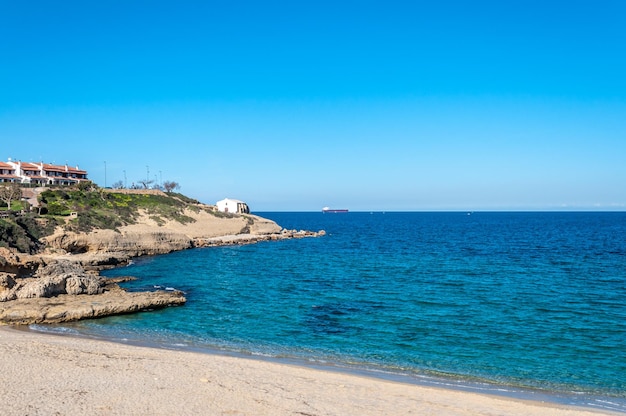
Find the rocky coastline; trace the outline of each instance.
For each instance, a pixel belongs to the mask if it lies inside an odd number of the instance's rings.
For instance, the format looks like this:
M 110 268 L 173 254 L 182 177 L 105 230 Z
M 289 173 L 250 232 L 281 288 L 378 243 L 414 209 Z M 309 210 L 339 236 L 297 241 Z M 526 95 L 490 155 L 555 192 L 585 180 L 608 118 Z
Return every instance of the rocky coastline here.
M 188 215 L 193 217 L 195 221 L 183 224 L 175 221 L 158 224 L 147 215 L 135 223 L 116 230 L 97 230 L 87 233 L 74 233 L 61 230 L 41 240 L 46 249 L 35 255 L 22 254 L 5 248 L 0 248 L 0 325 L 22 325 L 46 323 L 58 323 L 152 310 L 172 306 L 180 306 L 186 303 L 185 293 L 178 291 L 128 292 L 119 286 L 119 279 L 108 279 L 99 275 L 100 270 L 121 266 L 137 257 L 161 254 L 199 247 L 209 247 L 246 244 L 295 238 L 316 237 L 324 235 L 324 231 L 313 232 L 283 229 L 274 222 L 254 215 L 219 217 L 200 211 L 189 211 Z

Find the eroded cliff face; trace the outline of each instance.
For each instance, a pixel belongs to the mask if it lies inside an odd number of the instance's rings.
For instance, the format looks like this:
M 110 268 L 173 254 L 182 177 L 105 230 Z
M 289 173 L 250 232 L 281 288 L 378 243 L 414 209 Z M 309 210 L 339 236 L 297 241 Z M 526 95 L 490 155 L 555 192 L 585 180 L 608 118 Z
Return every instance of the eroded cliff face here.
M 49 251 L 54 251 L 74 254 L 93 253 L 115 253 L 126 258 L 148 255 L 162 254 L 194 247 L 194 241 L 200 238 L 210 238 L 231 235 L 265 235 L 281 233 L 281 227 L 271 220 L 251 215 L 246 216 L 218 217 L 203 211 L 195 212 L 188 209 L 184 215 L 193 218 L 193 222 L 182 223 L 174 221 L 169 221 L 159 224 L 146 213 L 140 217 L 137 223 L 122 227 L 118 231 L 110 230 L 98 230 L 88 233 L 74 233 L 60 230 L 55 234 L 44 239 Z
M 99 230 L 89 233 L 59 232 L 45 239 L 49 251 L 59 250 L 72 254 L 95 253 L 124 253 L 127 258 L 148 255 L 163 254 L 192 247 L 192 240 L 187 235 L 166 230 L 153 229 L 144 231 L 125 231 Z
M 193 220 L 183 223 L 174 221 L 158 222 L 147 213 L 143 214 L 135 224 L 122 227 L 118 230 L 97 230 L 87 233 L 68 232 L 60 229 L 54 234 L 41 240 L 46 244 L 46 252 L 38 255 L 21 254 L 0 247 L 0 324 L 57 323 L 134 312 L 184 304 L 186 300 L 184 294 L 178 291 L 139 292 L 131 293 L 124 291 L 116 283 L 98 276 L 97 270 L 122 264 L 134 257 L 167 253 L 199 246 L 239 244 L 248 244 L 261 241 L 324 235 L 323 231 L 316 233 L 283 229 L 273 221 L 252 215 L 220 217 L 203 210 L 186 210 L 185 215 Z

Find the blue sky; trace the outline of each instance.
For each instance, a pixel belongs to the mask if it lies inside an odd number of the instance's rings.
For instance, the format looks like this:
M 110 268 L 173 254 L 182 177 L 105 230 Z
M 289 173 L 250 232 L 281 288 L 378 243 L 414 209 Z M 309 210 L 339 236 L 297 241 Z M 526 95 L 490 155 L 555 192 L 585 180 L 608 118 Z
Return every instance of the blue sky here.
M 100 187 L 126 178 L 128 186 L 144 178 L 178 181 L 182 192 L 209 204 L 226 197 L 246 200 L 253 211 L 316 211 L 325 206 L 355 210 L 626 210 L 626 1 L 262 1 L 106 1 L 0 1 L 0 157 L 81 166 Z

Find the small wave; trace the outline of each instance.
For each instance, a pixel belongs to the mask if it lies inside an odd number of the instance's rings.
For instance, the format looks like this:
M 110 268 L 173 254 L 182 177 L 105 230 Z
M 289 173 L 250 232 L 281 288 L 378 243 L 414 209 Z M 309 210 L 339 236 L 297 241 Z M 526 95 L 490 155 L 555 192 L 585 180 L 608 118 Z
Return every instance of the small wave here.
M 160 285 L 153 285 L 152 287 L 155 289 L 160 290 L 171 291 L 175 291 L 178 290 L 173 287 L 168 286 L 164 287 Z
M 259 352 L 252 351 L 254 352 L 250 352 L 250 355 L 255 356 L 265 357 L 270 358 L 275 358 L 274 354 Z
M 600 409 L 613 411 L 626 412 L 626 403 L 622 403 L 604 400 L 597 399 L 590 402 L 585 403 L 585 405 L 596 408 L 600 408 Z
M 47 326 L 35 324 L 27 326 L 29 329 L 36 332 L 54 334 L 63 334 L 80 335 L 79 331 L 71 328 L 63 327 Z

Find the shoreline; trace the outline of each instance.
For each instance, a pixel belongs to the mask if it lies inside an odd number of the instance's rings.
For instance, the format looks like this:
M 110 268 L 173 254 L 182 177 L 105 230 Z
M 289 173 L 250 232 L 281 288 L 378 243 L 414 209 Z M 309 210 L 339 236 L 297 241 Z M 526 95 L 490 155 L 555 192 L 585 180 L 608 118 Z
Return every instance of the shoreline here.
M 107 363 L 107 358 L 114 357 L 122 350 L 133 361 L 141 362 L 156 354 L 169 365 L 192 362 L 201 367 L 208 366 L 213 372 L 218 361 L 223 372 L 228 373 L 234 368 L 245 372 L 236 384 L 239 394 L 230 398 L 239 406 L 233 414 L 305 414 L 310 415 L 335 414 L 410 414 L 414 412 L 443 415 L 481 415 L 485 414 L 542 415 L 550 408 L 550 414 L 580 416 L 626 414 L 624 411 L 556 401 L 556 396 L 546 392 L 518 391 L 499 391 L 488 387 L 483 390 L 444 379 L 425 381 L 406 375 L 371 371 L 366 369 L 343 367 L 339 364 L 309 362 L 305 359 L 267 357 L 224 350 L 170 348 L 149 343 L 125 342 L 68 333 L 42 332 L 26 327 L 0 327 L 0 352 L 4 353 L 13 343 L 35 344 L 51 351 L 60 347 L 70 350 L 68 355 L 73 357 L 86 349 L 98 351 L 89 355 L 103 358 L 87 365 L 102 370 L 100 376 L 108 378 L 115 367 Z M 239 397 L 256 391 L 253 381 L 261 378 L 267 381 L 263 375 L 266 370 L 276 374 L 280 383 L 274 386 L 277 390 L 264 389 L 263 402 L 269 401 L 265 395 L 279 397 L 285 392 L 306 398 L 301 404 L 310 405 L 313 396 L 322 407 L 330 406 L 326 412 L 318 413 L 298 407 L 285 408 L 285 413 L 254 406 Z M 202 402 L 207 406 L 212 406 L 201 398 L 196 398 L 183 387 L 192 381 L 181 375 L 181 380 L 171 380 L 182 387 L 171 398 L 178 400 Z M 74 358 L 68 360 L 65 353 L 53 358 L 60 371 L 72 378 Z M 333 396 L 348 384 L 358 386 L 363 396 L 337 398 Z M 22 361 L 20 365 L 37 374 L 37 368 L 30 368 L 36 357 L 22 356 L 19 346 L 15 351 Z M 141 408 L 118 410 L 112 409 L 100 414 L 145 414 Z M 323 392 L 302 386 L 303 378 L 315 385 L 322 382 L 326 387 Z M 146 412 L 153 414 L 167 414 L 172 411 L 159 408 L 157 404 Z M 46 408 L 43 413 L 54 410 L 64 414 L 76 413 L 76 409 Z M 361 400 L 373 401 L 371 408 L 356 410 Z M 145 374 L 138 374 L 139 391 L 143 388 Z M 224 409 L 209 409 L 209 414 L 214 414 L 219 410 L 227 414 Z M 25 348 L 30 354 L 38 349 Z M 5 374 L 7 369 L 0 367 L 0 371 Z M 210 381 L 220 386 L 219 380 Z M 171 374 L 179 374 L 178 368 Z M 283 409 L 277 402 L 277 409 Z
M 455 383 L 453 377 L 449 380 L 443 379 L 423 383 L 419 382 L 419 376 L 404 375 L 364 368 L 345 366 L 338 364 L 309 361 L 305 358 L 275 358 L 243 353 L 232 352 L 224 350 L 189 346 L 189 348 L 172 346 L 172 348 L 154 343 L 138 341 L 134 342 L 118 341 L 104 337 L 92 337 L 88 335 L 58 334 L 35 331 L 26 327 L 18 329 L 4 327 L 9 330 L 13 330 L 40 337 L 53 337 L 73 339 L 89 342 L 103 343 L 95 347 L 99 351 L 96 355 L 112 356 L 111 349 L 117 352 L 117 348 L 110 345 L 125 346 L 141 350 L 145 349 L 162 351 L 166 353 L 166 360 L 175 360 L 178 355 L 197 354 L 204 356 L 229 358 L 236 360 L 252 361 L 274 365 L 280 368 L 286 367 L 299 369 L 304 372 L 317 372 L 335 374 L 338 378 L 346 376 L 350 378 L 365 379 L 370 381 L 374 384 L 366 387 L 377 394 L 381 384 L 389 383 L 403 385 L 412 391 L 414 387 L 421 389 L 432 389 L 452 393 L 466 393 L 474 399 L 464 399 L 472 403 L 476 396 L 497 400 L 509 401 L 528 404 L 533 410 L 523 409 L 509 409 L 503 410 L 499 407 L 494 410 L 488 405 L 486 410 L 473 412 L 471 408 L 468 413 L 462 411 L 463 405 L 451 413 L 447 413 L 445 409 L 452 407 L 447 402 L 451 400 L 449 396 L 439 403 L 442 407 L 433 409 L 418 407 L 412 410 L 407 407 L 407 415 L 417 409 L 420 412 L 430 412 L 434 414 L 452 414 L 456 415 L 485 414 L 536 414 L 540 415 L 547 414 L 585 415 L 590 414 L 626 414 L 625 407 L 620 402 L 618 411 L 605 408 L 597 408 L 584 404 L 580 405 L 564 402 L 557 401 L 558 394 L 551 395 L 550 392 L 539 391 L 536 396 L 530 388 L 521 394 L 515 391 L 511 394 L 498 392 L 498 384 L 491 384 L 492 389 L 473 389 L 463 385 L 463 380 Z M 236 237 L 226 236 L 203 239 L 199 247 L 208 247 L 218 245 L 229 245 L 252 244 L 258 241 L 274 240 L 274 238 L 251 239 L 249 235 Z M 369 413 L 359 410 L 357 414 L 400 414 L 395 407 L 383 407 L 387 405 L 383 403 L 377 411 Z M 223 414 L 229 413 L 236 414 L 276 414 L 276 412 L 264 412 L 257 409 L 251 410 L 239 410 L 233 411 L 223 411 Z M 342 408 L 338 410 L 333 409 L 329 412 L 319 414 L 349 414 L 353 413 L 353 408 Z M 144 360 L 146 355 L 152 356 L 148 351 L 135 351 L 138 355 L 133 354 L 129 360 Z M 57 342 L 50 339 L 33 339 L 28 342 L 34 342 L 40 344 L 57 345 Z M 311 415 L 319 413 L 291 409 L 283 414 L 302 414 Z M 179 391 L 175 393 L 187 401 L 193 401 L 186 391 Z M 0 351 L 4 351 L 3 339 L 5 338 L 4 329 L 0 327 Z M 154 407 L 147 414 L 160 414 L 161 409 Z M 63 410 L 58 410 L 47 408 L 41 414 L 46 414 L 53 410 L 65 414 Z M 108 408 L 114 412 L 107 411 L 101 414 L 118 414 L 116 408 Z M 131 413 L 144 414 L 142 409 L 131 409 Z M 503 385 L 503 390 L 515 390 L 518 388 Z M 77 360 L 71 359 L 60 364 L 67 366 L 68 363 L 73 363 Z M 35 376 L 38 380 L 41 376 L 36 369 L 28 371 L 34 371 Z M 299 238 L 298 234 L 286 236 L 288 238 Z M 566 411 L 568 413 L 555 413 L 554 409 Z M 102 368 L 108 368 L 110 364 L 101 363 Z M 31 407 L 23 411 L 27 413 L 33 412 Z M 120 414 L 126 414 L 129 410 L 119 410 Z M 0 397 L 11 399 L 4 392 Z M 66 413 L 71 414 L 76 413 L 76 408 Z M 0 367 L 0 374 L 4 373 L 5 367 Z M 243 376 L 244 384 L 250 385 Z M 28 367 L 28 363 L 21 363 L 22 366 Z M 334 388 L 344 388 L 340 384 Z M 81 390 L 85 395 L 90 392 Z M 105 378 L 111 375 L 105 372 Z M 172 413 L 173 411 L 161 413 L 163 414 Z M 329 394 L 333 394 L 335 390 L 331 390 Z M 254 373 L 253 378 L 259 377 Z M 539 407 L 543 410 L 538 410 L 534 408 Z M 74 255 L 71 257 L 78 257 L 81 255 Z M 204 358 L 198 360 L 203 363 Z M 431 402 L 424 398 L 428 404 Z M 39 414 L 38 409 L 34 414 Z M 285 390 L 282 386 L 279 390 Z M 309 393 L 307 388 L 305 395 Z M 153 394 L 159 394 L 156 390 Z M 304 394 L 301 390 L 298 394 Z M 295 233 L 295 229 L 290 232 Z M 545 411 L 546 407 L 550 411 Z M 369 393 L 366 398 L 370 397 Z
M 257 362 L 261 365 L 275 366 L 279 369 L 286 367 L 300 369 L 304 372 L 324 373 L 330 377 L 363 379 L 368 381 L 368 387 L 377 390 L 379 385 L 389 383 L 404 387 L 409 391 L 416 389 L 424 394 L 423 390 L 435 389 L 446 401 L 448 396 L 469 395 L 472 403 L 476 401 L 488 401 L 490 406 L 496 405 L 492 401 L 516 402 L 519 406 L 507 407 L 506 414 L 520 414 L 555 415 L 557 410 L 565 412 L 564 415 L 590 415 L 594 414 L 617 415 L 626 414 L 622 403 L 610 404 L 610 399 L 599 396 L 583 396 L 587 398 L 595 398 L 595 403 L 591 404 L 583 401 L 575 402 L 576 393 L 564 393 L 535 390 L 528 388 L 493 384 L 488 382 L 456 380 L 452 377 L 448 378 L 427 375 L 419 376 L 338 363 L 310 360 L 294 357 L 274 357 L 208 347 L 178 346 L 132 340 L 119 340 L 68 332 L 42 331 L 28 327 L 0 327 L 0 345 L 2 340 L 4 330 L 13 331 L 35 337 L 68 339 L 96 343 L 105 350 L 114 345 L 132 348 L 162 351 L 168 355 L 183 356 L 190 354 L 229 360 L 248 362 Z M 433 410 L 435 414 L 465 415 L 486 414 L 481 411 L 473 414 L 470 407 L 468 413 L 455 411 L 447 414 L 443 409 Z M 382 410 L 381 414 L 399 414 L 394 410 L 387 413 Z M 251 413 L 236 413 L 239 414 L 259 414 L 255 411 Z M 501 410 L 494 410 L 495 414 L 500 414 Z M 419 407 L 415 407 L 421 411 L 426 410 Z M 337 414 L 346 414 L 345 410 Z

